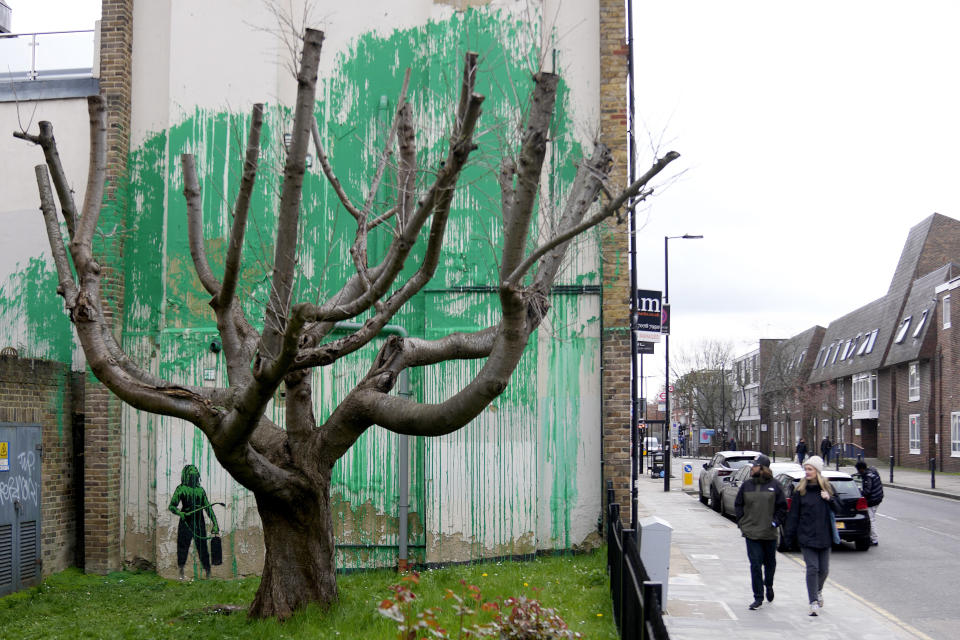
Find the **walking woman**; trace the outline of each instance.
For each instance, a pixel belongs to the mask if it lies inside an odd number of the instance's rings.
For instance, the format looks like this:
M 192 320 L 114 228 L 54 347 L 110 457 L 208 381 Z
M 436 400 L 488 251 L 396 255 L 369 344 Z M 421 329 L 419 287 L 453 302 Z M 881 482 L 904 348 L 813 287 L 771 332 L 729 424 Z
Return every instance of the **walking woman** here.
M 804 476 L 796 488 L 786 522 L 786 536 L 788 543 L 798 542 L 806 565 L 806 584 L 809 603 L 809 616 L 816 616 L 824 604 L 822 590 L 828 575 L 831 546 L 833 542 L 835 525 L 832 516 L 839 508 L 833 488 L 822 474 L 823 460 L 818 456 L 813 456 L 804 463 Z

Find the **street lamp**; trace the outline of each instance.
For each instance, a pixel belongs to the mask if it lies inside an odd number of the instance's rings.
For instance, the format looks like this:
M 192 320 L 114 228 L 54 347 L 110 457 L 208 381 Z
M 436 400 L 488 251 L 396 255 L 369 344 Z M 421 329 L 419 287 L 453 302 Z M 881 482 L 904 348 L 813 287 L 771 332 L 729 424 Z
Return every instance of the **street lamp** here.
M 668 331 L 665 335 L 665 369 L 666 391 L 664 435 L 664 441 L 666 448 L 666 453 L 664 457 L 664 491 L 670 491 L 671 456 L 670 431 L 671 424 L 670 411 L 670 374 L 669 343 L 670 335 Z M 668 255 L 669 240 L 674 239 L 703 239 L 702 235 L 685 234 L 681 236 L 664 236 L 664 278 L 665 276 L 663 306 L 669 305 L 669 285 L 668 270 L 669 260 Z

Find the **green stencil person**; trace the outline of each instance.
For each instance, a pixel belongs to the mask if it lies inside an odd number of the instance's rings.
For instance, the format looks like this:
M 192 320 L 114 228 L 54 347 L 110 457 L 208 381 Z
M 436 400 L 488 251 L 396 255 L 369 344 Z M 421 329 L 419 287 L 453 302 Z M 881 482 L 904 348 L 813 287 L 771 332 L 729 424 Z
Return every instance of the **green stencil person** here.
M 194 543 L 206 577 L 210 577 L 211 566 L 207 543 L 206 522 L 202 512 L 206 511 L 211 520 L 211 533 L 214 537 L 220 532 L 216 516 L 204 490 L 200 485 L 200 472 L 194 464 L 188 464 L 183 467 L 181 474 L 181 484 L 176 487 L 169 505 L 169 510 L 180 518 L 177 539 L 177 560 L 179 571 L 179 577 L 183 579 L 185 566 L 191 542 Z

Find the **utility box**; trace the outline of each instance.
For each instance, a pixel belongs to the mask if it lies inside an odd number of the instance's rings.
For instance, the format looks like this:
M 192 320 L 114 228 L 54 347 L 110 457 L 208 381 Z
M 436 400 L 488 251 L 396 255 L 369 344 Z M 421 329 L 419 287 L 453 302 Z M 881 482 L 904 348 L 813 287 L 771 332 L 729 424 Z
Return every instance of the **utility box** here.
M 669 567 L 672 534 L 673 528 L 668 522 L 656 516 L 652 516 L 638 520 L 638 526 L 640 530 L 640 558 L 651 581 L 662 583 L 662 592 L 661 611 L 665 610 L 668 597 Z

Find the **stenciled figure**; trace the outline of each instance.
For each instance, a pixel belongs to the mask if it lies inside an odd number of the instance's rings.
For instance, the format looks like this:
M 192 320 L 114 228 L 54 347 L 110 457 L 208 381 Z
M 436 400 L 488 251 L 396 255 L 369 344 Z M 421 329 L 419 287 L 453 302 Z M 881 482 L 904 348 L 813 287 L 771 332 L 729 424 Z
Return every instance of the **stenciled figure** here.
M 210 577 L 211 566 L 207 542 L 206 523 L 203 514 L 205 510 L 211 521 L 211 535 L 216 536 L 220 532 L 216 516 L 204 490 L 200 485 L 200 472 L 194 464 L 188 464 L 183 467 L 181 474 L 181 484 L 177 486 L 169 504 L 169 510 L 180 518 L 177 539 L 177 561 L 180 579 L 184 579 L 184 570 L 191 542 L 194 543 L 206 577 Z

